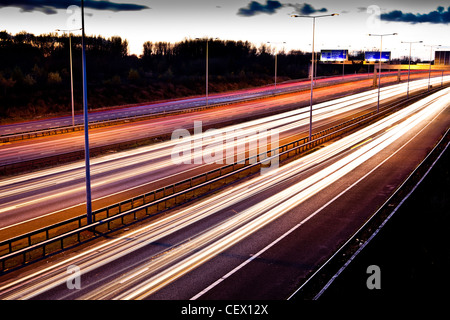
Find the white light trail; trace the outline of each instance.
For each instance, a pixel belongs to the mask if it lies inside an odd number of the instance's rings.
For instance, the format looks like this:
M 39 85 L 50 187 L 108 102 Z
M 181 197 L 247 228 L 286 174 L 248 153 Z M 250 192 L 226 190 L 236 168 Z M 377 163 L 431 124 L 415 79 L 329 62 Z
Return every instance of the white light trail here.
M 176 279 L 240 241 L 244 238 L 296 207 L 304 201 L 336 181 L 375 155 L 409 131 L 425 119 L 428 119 L 440 111 L 450 103 L 450 97 L 444 102 L 440 101 L 432 103 L 426 108 L 412 115 L 392 130 L 386 132 L 356 151 L 323 170 L 261 202 L 251 207 L 225 223 L 189 242 L 192 254 L 185 259 L 173 266 L 164 270 L 146 281 L 141 281 L 134 287 L 116 298 L 121 299 L 140 299 L 158 290 L 164 285 Z M 230 234 L 222 237 L 223 230 L 232 230 L 238 226 L 243 225 Z M 203 246 L 204 239 L 213 243 L 203 249 L 197 250 Z M 167 257 L 178 254 L 175 249 L 165 256 Z M 404 112 L 400 112 L 395 118 L 402 117 Z M 377 127 L 374 132 L 379 132 Z M 412 112 L 406 112 L 407 116 Z
M 70 264 L 77 264 L 84 273 L 94 270 L 149 244 L 162 237 L 168 235 L 212 214 L 245 200 L 312 167 L 317 163 L 324 161 L 357 144 L 362 144 L 347 156 L 317 173 L 249 208 L 235 217 L 193 239 L 189 244 L 206 247 L 178 263 L 173 268 L 166 270 L 158 278 L 152 278 L 142 283 L 137 291 L 129 292 L 120 298 L 137 298 L 189 271 L 200 263 L 216 255 L 254 231 L 259 229 L 274 219 L 290 210 L 352 170 L 419 124 L 447 107 L 450 102 L 450 90 L 446 89 L 430 96 L 378 122 L 308 155 L 277 169 L 269 175 L 264 175 L 229 189 L 219 194 L 198 202 L 186 209 L 177 211 L 174 215 L 160 219 L 144 227 L 134 230 L 116 238 L 102 243 L 62 261 L 12 282 L 0 285 L 0 298 L 27 299 L 64 283 L 66 279 L 65 268 Z M 179 259 L 189 253 L 187 245 L 179 249 L 174 249 L 155 259 L 159 263 L 165 259 Z M 134 276 L 127 280 L 140 279 L 147 274 L 150 268 L 140 272 L 133 269 Z M 124 285 L 129 282 L 124 280 L 132 274 L 128 274 L 118 280 Z M 14 292 L 8 292 L 15 287 L 22 288 Z M 373 140 L 366 141 L 369 137 Z

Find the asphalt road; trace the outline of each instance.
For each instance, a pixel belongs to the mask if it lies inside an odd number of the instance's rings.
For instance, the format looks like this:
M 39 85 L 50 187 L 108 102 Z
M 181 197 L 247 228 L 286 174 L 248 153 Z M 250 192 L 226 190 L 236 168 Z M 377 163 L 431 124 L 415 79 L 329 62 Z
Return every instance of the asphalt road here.
M 371 241 L 365 243 L 364 249 L 354 256 L 350 264 L 338 274 L 320 295 L 313 298 L 325 303 L 333 301 L 391 301 L 394 305 L 399 301 L 410 303 L 414 301 L 424 308 L 445 307 L 448 295 L 442 288 L 446 288 L 450 283 L 448 272 L 450 265 L 448 226 L 450 222 L 450 199 L 448 195 L 450 188 L 450 144 L 445 149 L 424 179 L 388 220 Z M 380 268 L 379 287 L 369 290 L 366 283 L 368 276 L 367 270 L 369 265 L 375 265 Z
M 122 107 L 124 106 L 120 106 L 89 112 L 89 122 L 94 122 L 105 121 L 123 118 L 134 117 L 156 113 L 172 112 L 206 105 L 206 96 L 194 97 L 164 101 L 141 105 Z M 310 80 L 300 80 L 277 84 L 276 88 L 273 86 L 260 87 L 215 94 L 210 94 L 208 98 L 208 105 L 223 103 L 231 103 L 248 99 L 257 99 L 269 95 L 285 93 L 295 90 L 307 90 L 310 86 Z M 49 129 L 50 128 L 68 126 L 72 125 L 72 115 L 54 118 L 37 119 L 33 121 L 18 123 L 7 124 L 0 126 L 0 135 L 9 135 L 24 132 Z M 316 80 L 317 86 L 326 86 L 350 81 L 363 80 L 369 78 L 371 79 L 372 75 L 362 74 L 351 74 L 343 77 L 341 76 L 322 78 Z M 74 120 L 75 125 L 79 125 L 83 124 L 83 114 L 76 114 Z M 396 77 L 397 72 L 385 72 L 382 76 L 392 75 Z M 421 73 L 418 77 L 424 77 L 426 73 Z M 403 80 L 405 77 L 405 72 L 403 72 Z
M 305 92 L 290 94 L 264 99 L 235 104 L 218 108 L 192 113 L 168 116 L 160 118 L 89 130 L 90 148 L 98 148 L 123 143 L 131 140 L 148 139 L 164 135 L 170 135 L 176 128 L 192 128 L 194 121 L 202 121 L 205 126 L 221 127 L 225 123 L 231 123 L 248 118 L 261 117 L 265 114 L 286 110 L 287 106 L 295 106 L 299 108 L 309 106 L 310 92 Z M 71 152 L 84 150 L 84 132 L 74 132 L 73 133 L 15 142 L 0 144 L 0 166 L 43 158 Z M 372 87 L 372 79 L 365 79 L 348 82 L 341 84 L 327 84 L 323 87 L 314 90 L 314 103 L 324 102 L 342 96 L 348 95 L 362 91 L 375 92 Z M 399 91 L 397 95 L 406 94 L 406 83 L 398 85 L 404 92 Z M 441 84 L 441 77 L 432 79 L 432 84 Z M 391 77 L 384 80 L 394 85 L 396 77 Z M 421 86 L 427 86 L 427 81 L 422 80 Z M 414 92 L 414 84 L 411 83 L 410 91 Z M 382 101 L 391 96 L 381 96 Z M 381 91 L 389 90 L 388 86 Z M 424 77 L 420 74 L 415 76 Z M 1 129 L 7 126 L 0 126 Z
M 84 161 L 75 163 L 32 173 L 4 179 L 0 181 L 0 195 L 2 199 L 0 206 L 0 226 L 2 233 L 1 240 L 21 233 L 83 214 L 85 207 Z M 206 163 L 185 165 L 175 165 L 172 159 L 172 151 L 177 141 L 169 141 L 149 146 L 92 159 L 93 210 L 128 199 L 215 168 L 220 165 Z M 326 128 L 347 118 L 374 108 L 377 94 L 376 89 L 347 97 L 316 104 L 313 118 L 315 129 Z M 235 125 L 222 128 L 222 132 L 247 129 L 260 130 L 269 130 L 275 128 L 279 131 L 280 145 L 306 135 L 308 131 L 309 110 L 300 109 Z M 54 141 L 39 142 L 40 138 L 31 145 L 35 150 L 20 144 L 1 150 L 1 154 L 8 156 L 8 152 L 24 158 L 17 149 L 23 150 L 32 156 L 37 156 L 37 150 L 46 154 L 59 148 L 56 148 L 58 138 Z M 396 99 L 403 94 L 405 83 L 381 89 L 383 101 Z M 270 101 L 252 103 L 252 108 L 272 106 L 271 104 L 280 105 L 295 97 L 279 98 Z M 424 85 L 426 81 L 418 81 L 410 86 L 411 90 L 416 90 Z M 71 146 L 72 137 L 66 137 L 60 141 L 62 146 Z M 196 119 L 205 120 L 205 115 L 194 115 L 193 118 L 184 119 L 187 124 Z M 178 120 L 166 119 L 163 127 L 170 127 L 171 123 Z M 117 129 L 123 133 L 126 128 Z M 221 111 L 229 114 L 230 110 Z M 109 132 L 102 132 L 106 137 Z M 218 115 L 212 114 L 212 119 Z M 247 105 L 242 107 L 245 111 Z
M 367 127 L 270 172 L 231 186 L 219 193 L 177 209 L 172 214 L 72 253 L 66 253 L 0 279 L 0 298 L 5 299 L 249 299 L 284 299 L 298 287 L 309 273 L 322 262 L 361 225 L 407 176 L 431 149 L 434 144 L 450 126 L 450 89 L 444 89 Z M 79 289 L 68 288 L 68 270 L 74 266 L 80 268 Z

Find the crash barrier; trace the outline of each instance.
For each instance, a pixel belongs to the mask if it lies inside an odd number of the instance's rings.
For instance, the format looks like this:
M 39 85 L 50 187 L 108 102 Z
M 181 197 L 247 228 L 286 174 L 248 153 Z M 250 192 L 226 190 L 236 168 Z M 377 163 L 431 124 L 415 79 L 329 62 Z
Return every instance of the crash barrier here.
M 420 163 L 396 189 L 392 194 L 349 239 L 336 250 L 333 255 L 308 277 L 298 289 L 294 291 L 288 299 L 294 301 L 317 300 L 331 285 L 334 281 L 348 265 L 380 231 L 403 204 L 413 193 L 427 175 L 440 160 L 450 146 L 450 129 L 447 129 L 440 140 Z
M 216 103 L 212 103 L 207 105 L 202 102 L 195 106 L 180 108 L 166 109 L 161 112 L 148 112 L 145 114 L 128 116 L 118 116 L 102 120 L 93 120 L 89 121 L 89 129 L 97 128 L 116 125 L 126 123 L 146 120 L 171 115 L 195 112 L 202 111 L 208 109 L 220 107 L 238 103 L 241 103 L 283 95 L 309 90 L 309 85 L 301 85 L 290 88 L 278 89 L 264 89 L 255 93 L 267 92 L 263 95 L 243 98 Z M 0 135 L 0 143 L 7 143 L 35 138 L 80 131 L 84 131 L 84 124 L 79 125 L 59 126 L 41 130 L 24 131 L 11 134 Z M 326 83 L 316 83 L 315 88 L 325 87 L 329 84 Z M 128 107 L 142 106 L 142 104 L 132 104 L 124 106 L 120 106 L 121 109 Z M 344 79 L 335 83 L 345 83 L 355 81 L 351 79 Z M 325 78 L 337 78 L 342 76 L 326 77 L 315 77 L 316 81 Z M 295 79 L 284 83 L 306 80 L 307 79 Z M 382 77 L 391 76 L 391 74 L 387 74 Z
M 298 156 L 317 147 L 326 142 L 358 129 L 362 126 L 373 122 L 420 98 L 416 97 L 382 108 L 379 112 L 373 111 L 313 134 L 310 141 L 305 137 L 270 150 L 266 153 L 261 153 L 207 172 L 112 205 L 92 212 L 93 224 L 87 225 L 87 215 L 78 216 L 4 241 L 0 243 L 0 274 L 44 258 L 118 229 L 157 215 L 205 195 L 219 190 L 228 184 L 257 173 L 270 162 L 272 157 L 278 157 L 280 163 Z

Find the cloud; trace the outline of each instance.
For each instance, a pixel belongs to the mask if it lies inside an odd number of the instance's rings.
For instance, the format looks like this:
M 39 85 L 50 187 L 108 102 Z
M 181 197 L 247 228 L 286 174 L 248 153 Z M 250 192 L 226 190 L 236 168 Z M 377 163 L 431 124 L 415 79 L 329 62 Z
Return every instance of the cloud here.
M 262 4 L 256 1 L 251 1 L 247 7 L 239 9 L 237 14 L 243 16 L 248 17 L 256 15 L 262 13 L 270 14 L 274 14 L 278 9 L 285 7 L 290 7 L 294 8 L 294 13 L 304 15 L 308 15 L 319 12 L 327 12 L 327 8 L 316 9 L 310 4 L 306 3 L 300 4 L 294 4 L 290 3 L 286 4 L 283 4 L 278 1 L 267 0 L 265 4 Z
M 15 7 L 19 8 L 24 12 L 40 11 L 46 14 L 56 14 L 58 9 L 65 9 L 74 3 L 71 1 L 49 0 L 51 1 L 43 0 L 2 0 L 0 4 L 0 8 L 7 7 Z M 104 0 L 94 1 L 96 0 L 86 0 L 84 3 L 85 8 L 100 10 L 115 11 L 137 11 L 145 9 L 149 9 L 149 7 L 143 5 L 124 3 L 116 3 Z
M 281 8 L 283 5 L 278 1 L 267 0 L 265 5 L 263 5 L 255 1 L 250 2 L 247 7 L 239 9 L 237 14 L 239 15 L 248 17 L 249 16 L 253 16 L 260 13 L 264 13 L 271 14 L 275 13 L 277 9 Z
M 446 12 L 444 7 L 439 6 L 436 10 L 428 13 L 423 14 L 417 13 L 418 14 L 408 13 L 404 13 L 399 10 L 395 10 L 387 13 L 381 14 L 381 20 L 390 21 L 401 22 L 405 22 L 414 24 L 419 23 L 447 24 L 450 23 L 450 7 L 448 7 Z
M 309 15 L 311 14 L 320 12 L 321 13 L 329 11 L 325 8 L 317 9 L 315 9 L 312 5 L 305 3 L 301 4 L 288 4 L 285 6 L 293 7 L 296 13 L 303 15 Z

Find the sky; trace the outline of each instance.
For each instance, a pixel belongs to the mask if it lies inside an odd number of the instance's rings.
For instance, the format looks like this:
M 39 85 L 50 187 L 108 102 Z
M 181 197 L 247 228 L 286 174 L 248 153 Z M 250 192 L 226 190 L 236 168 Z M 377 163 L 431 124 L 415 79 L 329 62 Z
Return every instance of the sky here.
M 315 35 L 315 51 L 323 49 L 378 50 L 380 46 L 380 37 L 367 35 L 370 33 L 377 34 L 399 33 L 397 36 L 383 36 L 383 51 L 391 51 L 393 58 L 409 55 L 409 45 L 400 42 L 415 41 L 423 41 L 423 44 L 413 44 L 412 56 L 428 61 L 431 51 L 430 45 L 443 45 L 442 49 L 450 50 L 450 4 L 448 0 L 311 0 L 297 2 L 294 0 L 279 1 L 271 0 L 184 0 L 85 0 L 85 32 L 89 35 L 101 35 L 105 37 L 118 36 L 128 40 L 130 54 L 142 55 L 142 46 L 145 41 L 160 41 L 175 42 L 189 39 L 209 37 L 224 40 L 239 40 L 251 42 L 257 46 L 270 41 L 272 47 L 278 49 L 311 51 L 313 18 L 292 18 L 292 14 L 312 16 L 337 13 L 340 15 L 316 18 Z M 38 34 L 53 32 L 57 29 L 75 29 L 80 27 L 80 0 L 67 1 L 63 0 L 0 0 L 0 29 L 13 34 L 23 31 Z

